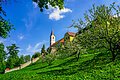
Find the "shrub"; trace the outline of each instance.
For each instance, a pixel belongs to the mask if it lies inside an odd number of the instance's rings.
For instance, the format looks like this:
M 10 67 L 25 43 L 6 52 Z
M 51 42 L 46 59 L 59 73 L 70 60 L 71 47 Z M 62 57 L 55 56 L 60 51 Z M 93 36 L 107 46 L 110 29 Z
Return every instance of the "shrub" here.
M 42 54 L 40 52 L 36 52 L 32 57 L 32 58 L 36 58 L 40 56 Z

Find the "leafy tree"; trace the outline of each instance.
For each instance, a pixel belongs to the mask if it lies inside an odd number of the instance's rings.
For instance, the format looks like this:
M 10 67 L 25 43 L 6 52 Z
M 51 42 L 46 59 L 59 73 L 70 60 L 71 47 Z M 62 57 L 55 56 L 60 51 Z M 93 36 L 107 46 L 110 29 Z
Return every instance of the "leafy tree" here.
M 32 57 L 32 58 L 36 58 L 40 56 L 42 54 L 39 52 L 35 52 L 35 53 Z
M 15 62 L 16 62 L 14 58 L 10 57 L 8 57 L 6 65 L 7 68 L 14 68 Z
M 93 4 L 93 8 L 89 10 L 89 13 L 85 13 L 85 21 L 79 20 L 79 23 L 75 25 L 79 30 L 77 37 L 76 36 L 77 40 L 76 42 L 78 45 L 79 43 L 81 47 L 84 48 L 91 49 L 89 48 L 93 49 L 97 49 L 104 48 L 111 53 L 112 57 L 112 61 L 116 60 L 115 59 L 115 58 L 119 52 L 118 51 L 119 49 L 115 47 L 117 46 L 120 41 L 120 19 L 119 12 L 120 14 L 120 9 L 119 9 L 120 7 L 115 5 L 115 3 L 114 3 L 109 6 L 110 7 L 103 5 L 95 7 Z
M 47 51 L 48 54 L 51 53 L 51 48 L 48 48 Z
M 49 54 L 45 56 L 45 61 L 49 64 L 47 65 L 51 65 L 54 60 L 55 60 L 56 56 L 55 54 Z
M 19 60 L 18 54 L 19 50 L 18 51 L 19 46 L 18 48 L 15 44 L 11 44 L 13 45 L 7 47 L 8 52 L 9 56 L 7 62 L 7 67 L 12 68 L 16 66 L 19 66 L 20 65 Z
M 0 43 L 0 62 L 4 61 L 6 57 L 6 52 L 4 50 L 4 44 L 2 43 Z
M 30 55 L 26 55 L 24 58 L 25 62 L 27 62 L 31 60 L 31 59 Z
M 1 0 L 0 1 L 0 37 L 5 38 L 7 38 L 9 36 L 9 32 L 13 29 L 14 29 L 12 24 L 7 20 L 3 19 L 5 18 L 2 18 L 6 16 L 6 14 L 2 7 L 2 3 L 3 5 L 5 1 Z
M 58 6 L 61 10 L 63 8 L 64 4 L 64 0 L 34 0 L 32 1 L 37 3 L 39 7 L 41 12 L 42 12 L 44 8 L 47 9 L 49 8 L 49 4 L 50 5 L 53 7 L 57 7 Z
M 44 54 L 46 53 L 45 49 L 45 45 L 44 44 L 41 50 L 41 54 L 45 53 Z
M 22 54 L 19 59 L 19 63 L 21 64 L 25 63 L 24 58 L 24 56 Z
M 6 65 L 5 61 L 1 61 L 3 62 L 0 62 L 0 73 L 4 73 L 5 71 Z
M 0 43 L 0 73 L 4 73 L 6 67 L 5 60 L 6 56 L 6 52 L 4 51 L 4 47 L 3 43 Z
M 17 44 L 12 44 L 12 45 L 7 47 L 8 53 L 9 55 L 10 53 L 10 56 L 14 58 L 15 57 L 18 55 L 19 50 L 18 49 L 20 48 L 15 45 Z

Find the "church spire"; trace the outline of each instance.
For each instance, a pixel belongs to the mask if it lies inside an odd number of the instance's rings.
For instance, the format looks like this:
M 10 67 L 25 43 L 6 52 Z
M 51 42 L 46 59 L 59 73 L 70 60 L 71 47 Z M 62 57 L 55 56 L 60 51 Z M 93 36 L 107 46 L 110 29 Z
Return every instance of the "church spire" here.
M 54 44 L 55 42 L 55 36 L 53 30 L 51 31 L 50 40 L 50 46 Z
M 52 35 L 54 35 L 54 31 L 52 29 L 51 34 Z

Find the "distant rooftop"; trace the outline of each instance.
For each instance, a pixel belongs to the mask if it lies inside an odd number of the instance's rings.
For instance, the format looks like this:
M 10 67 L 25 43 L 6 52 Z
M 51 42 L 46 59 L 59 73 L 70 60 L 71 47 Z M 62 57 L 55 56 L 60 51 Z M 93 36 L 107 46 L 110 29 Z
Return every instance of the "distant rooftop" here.
M 76 33 L 72 32 L 68 32 L 67 31 L 68 35 L 75 37 Z
M 60 41 L 60 43 L 64 43 L 64 38 L 63 38 L 59 40 L 49 47 L 52 47 L 59 43 Z M 72 32 L 67 32 L 68 35 L 71 36 L 75 37 L 76 33 Z

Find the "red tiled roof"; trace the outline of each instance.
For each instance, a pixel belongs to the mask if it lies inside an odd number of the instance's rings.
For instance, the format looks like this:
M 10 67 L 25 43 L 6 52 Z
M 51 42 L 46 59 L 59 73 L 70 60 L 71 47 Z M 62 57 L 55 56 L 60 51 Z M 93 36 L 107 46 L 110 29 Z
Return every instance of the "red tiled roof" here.
M 68 35 L 75 37 L 76 34 L 72 32 L 67 32 Z
M 64 42 L 64 38 L 63 38 L 60 40 L 58 41 L 62 43 Z
M 60 43 L 64 43 L 64 38 L 63 38 L 59 40 L 49 47 L 52 47 L 59 43 L 60 41 Z M 67 32 L 68 35 L 75 37 L 76 34 L 72 32 Z
M 11 69 L 9 68 L 4 69 L 7 71 Z
M 64 38 L 63 38 L 59 40 L 49 47 L 52 47 L 59 43 L 64 43 Z

